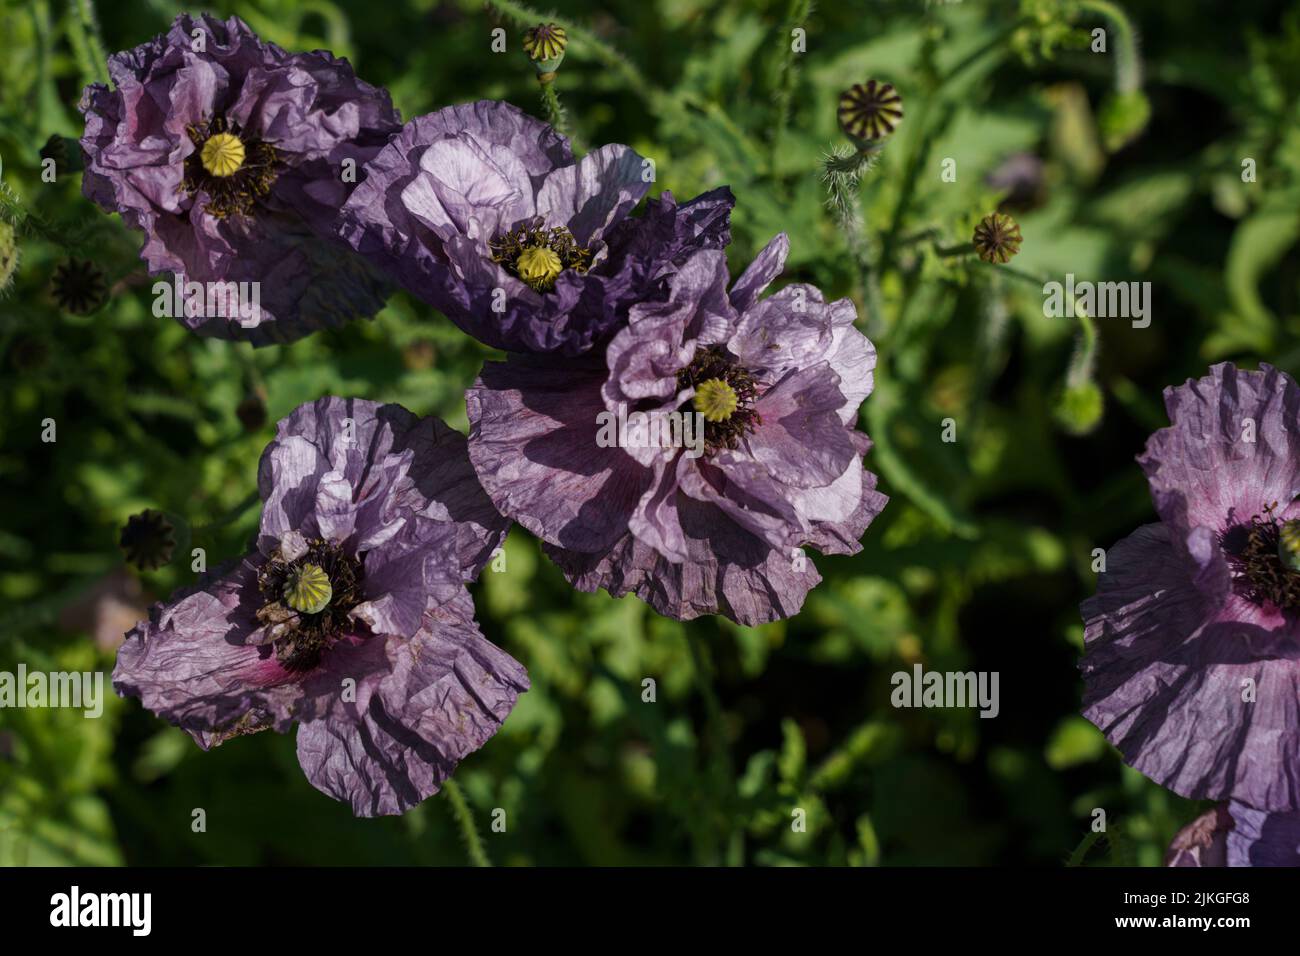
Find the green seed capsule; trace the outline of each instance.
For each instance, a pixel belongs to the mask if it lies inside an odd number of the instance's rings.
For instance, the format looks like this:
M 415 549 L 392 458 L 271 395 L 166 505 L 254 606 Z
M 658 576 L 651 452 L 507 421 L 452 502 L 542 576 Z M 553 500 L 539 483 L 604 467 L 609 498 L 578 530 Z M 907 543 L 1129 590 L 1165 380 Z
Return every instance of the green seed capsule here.
M 1293 519 L 1282 524 L 1278 534 L 1278 555 L 1282 564 L 1291 571 L 1300 572 L 1300 520 Z
M 312 614 L 318 613 L 327 607 L 333 595 L 333 589 L 329 578 L 322 568 L 314 564 L 304 564 L 289 572 L 284 589 L 284 601 L 291 608 L 301 613 Z

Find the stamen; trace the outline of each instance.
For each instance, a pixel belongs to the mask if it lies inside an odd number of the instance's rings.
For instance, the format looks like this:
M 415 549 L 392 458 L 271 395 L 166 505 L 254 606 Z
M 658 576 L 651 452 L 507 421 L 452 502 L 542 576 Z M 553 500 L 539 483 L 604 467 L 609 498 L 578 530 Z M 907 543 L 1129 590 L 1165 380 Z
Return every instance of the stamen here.
M 1265 516 L 1254 515 L 1248 523 L 1228 529 L 1221 537 L 1221 545 L 1234 575 L 1234 586 L 1238 593 L 1257 605 L 1269 604 L 1281 610 L 1300 610 L 1300 569 L 1297 565 L 1297 546 L 1300 542 L 1300 521 L 1280 522 L 1273 517 L 1271 506 L 1265 509 Z
M 520 226 L 488 243 L 490 258 L 539 293 L 553 290 L 557 278 L 566 268 L 583 275 L 590 266 L 593 256 L 589 249 L 580 246 L 566 227 L 544 227 L 542 220 L 538 219 Z
M 216 218 L 251 215 L 260 201 L 268 195 L 282 168 L 279 152 L 274 146 L 244 134 L 233 124 L 218 116 L 209 121 L 187 126 L 187 133 L 196 149 L 186 160 L 182 191 L 192 195 L 202 191 L 207 194 L 206 212 Z
M 256 613 L 257 620 L 266 628 L 277 659 L 287 670 L 304 670 L 316 666 L 322 654 L 341 636 L 354 632 L 359 625 L 350 619 L 349 612 L 361 602 L 363 566 L 359 560 L 346 554 L 336 545 L 317 539 L 309 541 L 306 553 L 288 561 L 277 552 L 258 571 L 258 584 L 265 603 Z
M 689 366 L 679 371 L 677 376 L 679 389 L 694 388 L 696 393 L 692 403 L 693 409 L 705 417 L 705 454 L 711 454 L 719 448 L 733 448 L 762 421 L 753 406 L 758 397 L 757 385 L 751 372 L 742 366 L 735 364 L 725 350 L 717 346 L 711 346 L 698 351 Z

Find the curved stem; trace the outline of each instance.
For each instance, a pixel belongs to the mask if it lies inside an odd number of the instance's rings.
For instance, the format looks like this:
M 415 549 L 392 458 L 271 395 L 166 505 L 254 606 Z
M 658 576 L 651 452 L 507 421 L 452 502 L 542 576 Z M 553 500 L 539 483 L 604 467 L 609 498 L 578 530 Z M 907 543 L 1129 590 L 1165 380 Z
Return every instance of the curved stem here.
M 791 0 L 789 15 L 783 27 L 783 40 L 787 47 L 778 71 L 775 94 L 773 99 L 774 121 L 770 145 L 769 168 L 774 169 L 781 150 L 789 115 L 798 68 L 798 58 L 800 54 L 796 53 L 790 40 L 793 30 L 802 26 L 813 12 L 815 0 Z
M 1083 306 L 1080 297 L 1075 295 L 1074 310 L 1080 326 L 1079 342 L 1067 370 L 1066 382 L 1073 387 L 1091 380 L 1094 372 L 1098 342 L 1096 323 Z M 1041 290 L 1048 282 L 1041 277 L 1007 265 L 995 267 L 1002 273 L 1023 282 L 1034 285 Z
M 1116 32 L 1116 88 L 1119 93 L 1130 93 L 1138 91 L 1142 84 L 1140 55 L 1137 33 L 1128 16 L 1119 5 L 1108 0 L 1079 0 L 1079 8 L 1102 17 L 1111 23 Z

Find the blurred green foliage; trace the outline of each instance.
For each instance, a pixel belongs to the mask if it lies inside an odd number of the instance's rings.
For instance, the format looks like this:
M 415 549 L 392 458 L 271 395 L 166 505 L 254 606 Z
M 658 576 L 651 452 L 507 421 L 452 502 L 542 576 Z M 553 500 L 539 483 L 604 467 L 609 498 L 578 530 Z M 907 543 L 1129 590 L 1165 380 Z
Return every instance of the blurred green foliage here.
M 1159 392 L 1223 358 L 1296 367 L 1300 354 L 1296 261 L 1300 251 L 1300 10 L 1258 0 L 1238 0 L 1229 17 L 1193 4 L 1126 4 L 1074 0 L 812 3 L 808 0 L 611 0 L 599 8 L 569 0 L 558 7 L 574 30 L 556 85 L 579 145 L 624 141 L 656 161 L 658 186 L 687 197 L 726 182 L 738 196 L 730 260 L 735 272 L 778 230 L 792 237 L 786 276 L 855 300 L 881 360 L 863 422 L 877 444 L 867 461 L 893 499 L 854 557 L 816 559 L 826 579 L 794 620 L 759 628 L 661 619 L 635 600 L 574 593 L 523 532 L 510 535 L 505 572 L 488 572 L 474 590 L 484 632 L 526 665 L 534 682 L 499 735 L 456 774 L 488 856 L 497 864 L 1157 864 L 1173 831 L 1197 809 L 1131 772 L 1078 711 L 1079 600 L 1093 592 L 1092 548 L 1108 546 L 1154 514 L 1134 455 L 1163 419 Z M 116 534 L 129 515 L 150 506 L 176 516 L 183 544 L 171 566 L 138 576 L 151 600 L 191 581 L 187 544 L 205 547 L 214 562 L 238 552 L 256 523 L 255 509 L 221 522 L 255 487 L 256 460 L 280 416 L 325 393 L 397 402 L 466 429 L 463 395 L 487 352 L 409 296 L 396 295 L 376 320 L 268 350 L 197 338 L 153 314 L 137 236 L 81 199 L 79 174 L 41 182 L 39 151 L 51 135 L 79 136 L 79 89 L 103 71 L 85 1 L 2 0 L 0 75 L 1 218 L 17 225 L 21 261 L 0 309 L 0 668 L 111 669 L 112 658 L 74 613 L 120 563 Z M 401 818 L 364 821 L 311 788 L 296 765 L 292 738 L 258 734 L 205 753 L 131 701 L 112 700 L 98 721 L 67 710 L 0 710 L 0 863 L 455 863 L 467 860 L 450 800 L 439 795 Z M 518 44 L 527 7 L 427 0 L 250 0 L 212 5 L 290 50 L 330 48 L 391 93 L 406 117 L 472 98 L 504 98 L 542 115 L 533 73 Z M 842 141 L 834 117 L 839 91 L 873 76 L 897 85 L 907 115 L 851 197 L 862 218 L 856 247 L 828 209 L 819 166 Z M 1149 329 L 1098 318 L 1096 351 L 1076 320 L 1044 317 L 1040 277 L 1151 281 L 1155 315 Z M 889 675 L 919 662 L 931 669 L 999 671 L 1003 701 L 997 720 L 966 710 L 894 710 Z M 946 254 L 998 205 L 1019 219 L 1025 240 L 1013 271 Z M 179 8 L 169 0 L 99 6 L 104 48 L 127 49 L 162 31 Z M 103 271 L 110 298 L 89 316 L 61 311 L 50 292 L 53 272 L 72 255 Z M 1019 153 L 1042 159 L 1041 173 L 1013 189 L 996 176 Z M 1089 835 L 1093 810 L 1107 810 L 1108 837 Z M 489 51 L 495 26 L 509 35 L 505 54 Z M 207 810 L 207 832 L 191 832 L 195 807 Z M 1093 52 L 1095 27 L 1107 29 L 1108 52 Z M 57 422 L 57 443 L 41 442 L 43 420 Z M 506 810 L 506 832 L 490 830 L 493 808 Z

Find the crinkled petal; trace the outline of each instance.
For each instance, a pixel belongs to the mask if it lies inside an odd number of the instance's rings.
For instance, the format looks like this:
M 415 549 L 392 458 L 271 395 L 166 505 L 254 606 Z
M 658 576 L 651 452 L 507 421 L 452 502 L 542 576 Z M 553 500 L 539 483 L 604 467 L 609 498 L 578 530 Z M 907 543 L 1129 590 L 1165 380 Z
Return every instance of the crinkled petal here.
M 352 185 L 338 173 L 347 159 L 361 169 L 401 124 L 386 92 L 358 80 L 347 61 L 321 51 L 294 55 L 259 40 L 241 20 L 180 15 L 166 34 L 108 59 L 115 90 L 96 83 L 87 88 L 79 106 L 87 118 L 82 147 L 87 164 L 82 186 L 86 196 L 145 234 L 141 255 L 152 275 L 203 284 L 202 296 L 175 297 L 166 313 L 201 335 L 249 341 L 256 345 L 290 342 L 315 330 L 374 315 L 382 306 L 389 287 L 374 269 L 337 238 L 336 216 Z M 187 163 L 196 149 L 188 129 L 217 117 L 236 125 L 241 137 L 261 140 L 276 149 L 276 178 L 250 213 L 216 217 L 208 212 L 210 197 L 204 189 L 185 188 Z M 204 50 L 194 49 L 193 34 L 204 35 Z M 229 302 L 228 283 L 240 294 L 236 303 Z
M 1097 594 L 1081 605 L 1085 622 L 1084 713 L 1124 755 L 1125 761 L 1163 786 L 1191 799 L 1239 798 L 1266 810 L 1284 810 L 1300 806 L 1300 650 L 1293 639 L 1258 623 L 1249 602 L 1233 594 L 1220 606 L 1196 589 L 1193 578 L 1196 570 L 1174 542 L 1166 525 L 1146 525 L 1108 551 Z
M 1208 376 L 1165 391 L 1166 403 L 1172 425 L 1154 433 L 1139 461 L 1148 477 L 1156 507 L 1165 522 L 1184 533 L 1198 525 L 1221 531 L 1230 524 L 1245 523 L 1274 503 L 1288 509 L 1300 491 L 1300 389 L 1290 377 L 1266 364 L 1258 372 L 1240 371 L 1227 362 L 1212 367 Z
M 327 397 L 299 407 L 278 424 L 276 439 L 264 451 L 259 466 L 259 487 L 264 503 L 258 545 L 264 554 L 272 554 L 285 535 L 297 531 L 309 537 L 331 531 L 337 540 L 348 538 L 361 551 L 379 546 L 398 532 L 408 513 L 455 525 L 463 580 L 474 580 L 504 538 L 508 525 L 479 485 L 469 461 L 465 438 L 435 418 L 419 418 L 400 406 L 353 399 Z M 328 484 L 334 492 L 319 499 L 321 484 L 327 474 L 335 475 Z
M 1226 833 L 1226 865 L 1234 867 L 1300 867 L 1300 812 L 1268 812 L 1256 809 L 1234 799 L 1227 807 L 1233 826 Z
M 633 592 L 659 613 L 683 621 L 707 614 L 722 614 L 741 625 L 754 626 L 789 617 L 800 610 L 809 590 L 822 580 L 810 560 L 801 552 L 776 550 L 732 522 L 714 506 L 682 498 L 678 509 L 687 548 L 687 560 L 675 563 L 629 533 L 601 554 L 585 554 L 545 545 L 544 549 L 576 589 L 589 592 L 603 588 L 616 597 Z
M 738 313 L 743 313 L 752 307 L 766 288 L 782 271 L 789 251 L 789 241 L 787 233 L 780 233 L 768 242 L 733 285 L 730 293 L 732 304 Z
M 270 728 L 283 732 L 291 723 L 294 705 L 302 695 L 296 678 L 281 667 L 269 649 L 244 642 L 259 627 L 253 615 L 261 602 L 256 579 L 256 565 L 249 558 L 215 569 L 194 587 L 175 593 L 170 602 L 153 605 L 149 618 L 132 629 L 119 649 L 112 682 L 118 695 L 138 698 L 147 709 L 190 734 L 205 750 L 231 737 Z
M 465 397 L 471 427 L 469 455 L 485 491 L 500 511 L 546 541 L 580 551 L 601 551 L 627 530 L 628 517 L 649 485 L 651 473 L 619 447 L 600 447 L 596 437 L 605 408 L 600 395 L 603 367 L 593 360 L 562 363 L 516 359 L 506 363 L 488 363 Z
M 311 783 L 323 792 L 350 805 L 355 815 L 366 817 L 401 813 L 435 793 L 461 760 L 486 743 L 496 733 L 529 683 L 523 667 L 482 637 L 473 620 L 473 606 L 467 593 L 427 616 L 425 627 L 409 640 L 372 640 L 354 649 L 351 655 L 332 655 L 328 673 L 321 672 L 315 712 L 298 727 L 297 744 L 298 760 Z M 354 699 L 339 692 L 345 679 L 359 674 Z M 376 666 L 376 656 L 385 657 L 386 667 Z

